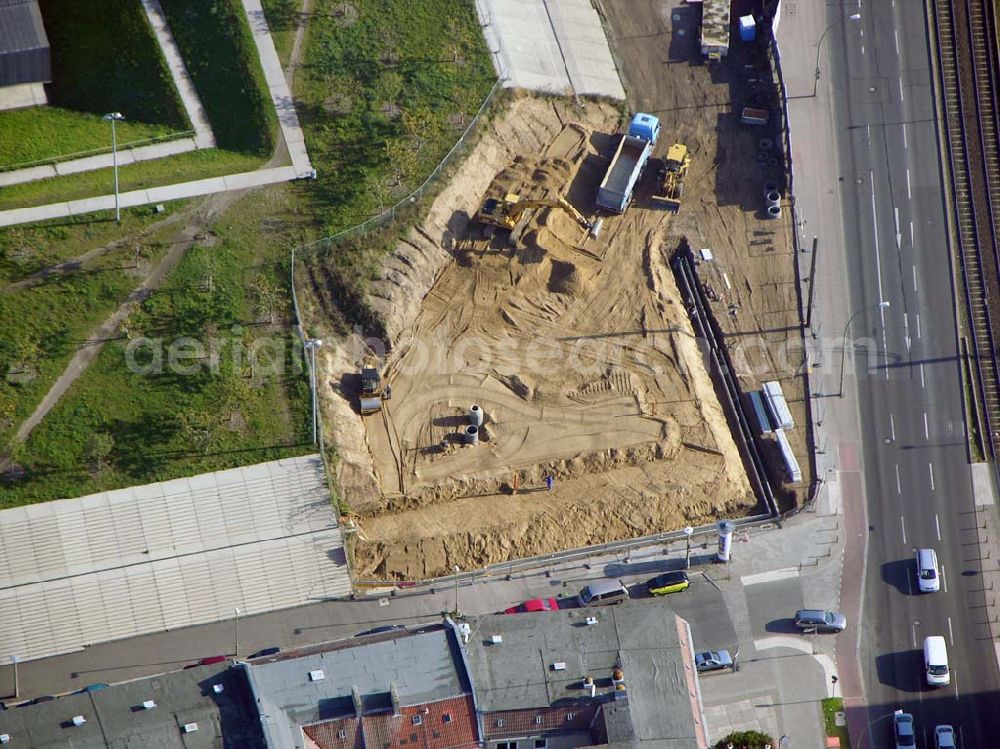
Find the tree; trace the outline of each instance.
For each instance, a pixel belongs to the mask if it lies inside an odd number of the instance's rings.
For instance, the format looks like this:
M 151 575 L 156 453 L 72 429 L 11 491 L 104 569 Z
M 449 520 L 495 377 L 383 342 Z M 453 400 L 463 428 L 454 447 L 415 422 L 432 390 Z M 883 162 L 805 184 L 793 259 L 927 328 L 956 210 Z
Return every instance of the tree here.
M 715 749 L 727 749 L 731 746 L 734 749 L 764 749 L 769 746 L 773 749 L 778 749 L 777 743 L 771 737 L 764 733 L 752 730 L 750 731 L 738 731 L 730 734 L 722 739 L 715 745 Z
M 94 466 L 95 470 L 99 472 L 103 470 L 105 461 L 112 452 L 115 444 L 112 436 L 105 432 L 92 432 L 87 438 L 84 444 L 83 451 L 83 456 L 86 461 Z

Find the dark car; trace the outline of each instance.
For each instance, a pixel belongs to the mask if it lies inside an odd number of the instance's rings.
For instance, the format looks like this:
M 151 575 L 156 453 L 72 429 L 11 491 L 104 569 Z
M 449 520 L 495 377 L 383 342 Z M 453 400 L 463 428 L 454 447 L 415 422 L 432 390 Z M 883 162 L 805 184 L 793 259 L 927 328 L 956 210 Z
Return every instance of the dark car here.
M 261 658 L 269 656 L 275 655 L 281 652 L 279 647 L 268 647 L 270 648 L 265 648 L 254 653 L 249 656 L 250 659 Z
M 508 608 L 503 612 L 506 614 L 526 613 L 559 610 L 557 598 L 549 597 L 543 598 L 529 599 L 516 606 Z
M 44 695 L 35 698 L 24 704 L 33 705 L 38 704 L 50 701 L 54 701 L 55 697 L 51 695 Z
M 705 673 L 729 668 L 733 668 L 734 663 L 730 653 L 726 650 L 720 650 L 718 651 L 704 651 L 695 655 L 696 670 L 700 673 Z
M 360 632 L 354 635 L 354 637 L 360 637 L 405 630 L 405 626 L 397 624 L 395 625 L 384 625 Z
M 683 571 L 674 571 L 659 575 L 647 581 L 646 586 L 647 591 L 652 595 L 657 596 L 682 591 L 688 588 L 690 584 L 687 574 Z

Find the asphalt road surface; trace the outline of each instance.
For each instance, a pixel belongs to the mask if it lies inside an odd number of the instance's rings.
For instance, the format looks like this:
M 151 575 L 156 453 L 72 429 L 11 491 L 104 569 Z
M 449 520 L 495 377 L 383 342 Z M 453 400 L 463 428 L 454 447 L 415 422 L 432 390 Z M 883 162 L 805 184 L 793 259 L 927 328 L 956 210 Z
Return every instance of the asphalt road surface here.
M 1000 732 L 1000 678 L 984 605 L 984 577 L 975 540 L 976 519 L 967 455 L 955 315 L 934 112 L 925 4 L 904 0 L 870 3 L 852 2 L 828 6 L 831 30 L 831 65 L 845 242 L 847 250 L 856 357 L 854 364 L 861 419 L 861 450 L 869 507 L 869 553 L 861 655 L 869 707 L 869 732 L 861 747 L 892 746 L 892 711 L 900 707 L 914 713 L 919 746 L 932 747 L 934 725 L 954 724 L 967 748 L 996 746 Z M 921 648 L 926 635 L 943 635 L 947 641 L 952 673 L 952 685 L 937 690 L 926 687 Z M 913 552 L 918 547 L 936 548 L 945 582 L 939 594 L 916 594 Z

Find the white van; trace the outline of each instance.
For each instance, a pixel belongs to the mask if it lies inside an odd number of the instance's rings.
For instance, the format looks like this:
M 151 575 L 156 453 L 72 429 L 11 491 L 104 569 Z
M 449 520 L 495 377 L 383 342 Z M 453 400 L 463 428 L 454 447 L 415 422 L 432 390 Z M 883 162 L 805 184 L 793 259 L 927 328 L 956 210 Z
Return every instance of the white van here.
M 937 556 L 934 549 L 926 548 L 917 550 L 915 556 L 916 560 L 918 587 L 921 593 L 937 592 L 940 588 L 940 580 Z
M 943 686 L 950 684 L 950 674 L 945 640 L 943 636 L 927 636 L 924 641 L 923 648 L 927 682 L 929 686 Z
M 617 604 L 629 599 L 629 592 L 620 580 L 600 580 L 585 587 L 578 596 L 579 606 L 584 607 L 590 607 Z

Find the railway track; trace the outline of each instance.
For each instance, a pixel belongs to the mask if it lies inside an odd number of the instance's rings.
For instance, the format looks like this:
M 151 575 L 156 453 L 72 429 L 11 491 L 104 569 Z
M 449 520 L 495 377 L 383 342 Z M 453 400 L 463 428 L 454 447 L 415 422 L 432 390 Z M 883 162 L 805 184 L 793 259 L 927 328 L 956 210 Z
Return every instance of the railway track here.
M 998 368 L 995 333 L 1000 330 L 1000 244 L 994 219 L 1000 198 L 1000 142 L 998 138 L 996 53 L 994 44 L 996 27 L 990 0 L 935 0 L 935 13 L 938 53 L 943 93 L 947 148 L 950 162 L 960 257 L 970 326 L 973 332 L 972 345 L 984 448 L 990 458 L 997 459 L 996 444 L 1000 427 L 1000 372 Z

